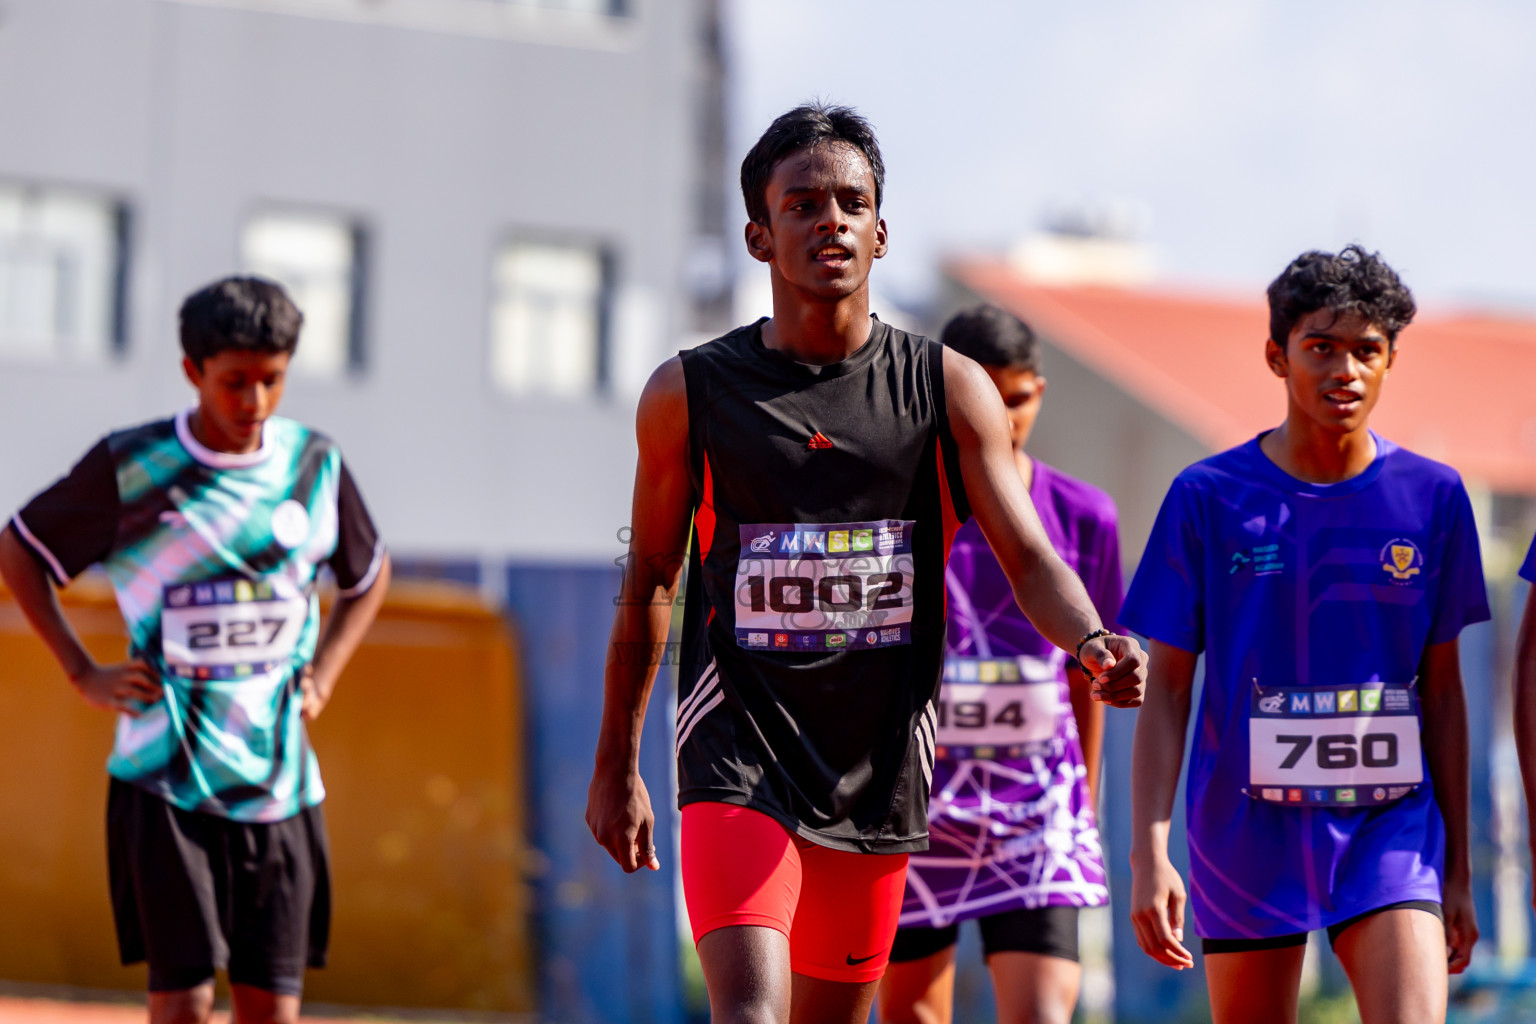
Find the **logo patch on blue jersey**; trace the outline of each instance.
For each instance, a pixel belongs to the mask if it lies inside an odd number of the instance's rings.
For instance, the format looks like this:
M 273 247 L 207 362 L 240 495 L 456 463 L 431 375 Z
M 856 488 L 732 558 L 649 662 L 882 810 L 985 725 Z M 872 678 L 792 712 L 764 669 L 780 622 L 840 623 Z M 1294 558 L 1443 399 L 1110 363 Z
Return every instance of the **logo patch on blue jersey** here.
M 1318 714 L 1332 714 L 1335 710 L 1335 692 L 1325 691 L 1314 694 L 1314 711 Z
M 1395 538 L 1387 543 L 1382 550 L 1380 556 L 1383 571 L 1387 572 L 1396 585 L 1406 585 L 1412 582 L 1415 577 L 1421 574 L 1424 563 L 1423 553 L 1411 539 L 1403 538 Z
M 1235 575 L 1242 570 L 1251 570 L 1255 576 L 1266 576 L 1281 573 L 1285 568 L 1278 543 L 1269 543 L 1238 550 L 1233 553 L 1229 562 L 1229 575 Z
M 1311 713 L 1311 695 L 1307 693 L 1293 693 L 1291 696 L 1291 709 L 1292 713 Z

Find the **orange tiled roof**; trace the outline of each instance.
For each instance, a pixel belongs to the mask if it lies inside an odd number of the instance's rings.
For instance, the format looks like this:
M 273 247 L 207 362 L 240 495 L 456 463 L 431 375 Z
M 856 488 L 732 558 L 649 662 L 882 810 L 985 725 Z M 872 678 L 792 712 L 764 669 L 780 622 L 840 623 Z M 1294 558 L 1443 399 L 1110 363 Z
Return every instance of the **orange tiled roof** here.
M 1050 286 L 1027 283 L 1001 261 L 967 260 L 950 264 L 949 276 L 984 298 L 1021 315 L 1057 345 L 1216 451 L 1234 445 L 1279 422 L 1285 414 L 1284 390 L 1262 361 L 1262 347 L 1267 334 L 1267 309 L 1261 292 L 1243 299 L 1165 290 L 1088 286 Z M 1468 477 L 1501 491 L 1536 493 L 1536 321 L 1493 317 L 1422 314 L 1400 337 L 1397 362 L 1371 423 L 1379 433 L 1423 454 L 1447 462 Z

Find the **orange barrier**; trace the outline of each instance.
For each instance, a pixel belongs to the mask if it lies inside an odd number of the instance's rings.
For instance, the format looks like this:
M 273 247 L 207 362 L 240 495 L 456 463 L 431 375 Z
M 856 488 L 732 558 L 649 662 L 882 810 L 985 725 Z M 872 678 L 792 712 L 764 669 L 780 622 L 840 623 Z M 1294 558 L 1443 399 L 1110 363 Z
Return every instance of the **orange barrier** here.
M 334 897 L 330 967 L 309 974 L 305 996 L 329 1004 L 530 1012 L 534 1004 L 524 821 L 525 792 L 520 695 L 513 644 L 504 621 L 471 591 L 449 586 L 396 583 L 376 624 L 311 733 L 328 791 L 326 806 L 332 846 Z M 8 593 L 0 590 L 0 864 L 0 979 L 14 982 L 142 991 L 144 967 L 124 968 L 117 961 L 105 866 L 104 813 L 113 716 L 85 705 L 30 629 Z M 64 593 L 66 611 L 95 657 L 121 659 L 125 646 L 123 626 L 107 586 L 86 578 Z

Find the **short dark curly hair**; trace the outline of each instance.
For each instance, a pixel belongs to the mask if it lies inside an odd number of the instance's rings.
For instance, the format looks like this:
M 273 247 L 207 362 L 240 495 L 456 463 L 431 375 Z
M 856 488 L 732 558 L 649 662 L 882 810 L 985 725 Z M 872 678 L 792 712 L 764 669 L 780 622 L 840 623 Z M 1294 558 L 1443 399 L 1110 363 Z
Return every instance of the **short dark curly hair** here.
M 852 108 L 815 101 L 797 107 L 776 118 L 744 158 L 740 174 L 741 186 L 749 220 L 766 226 L 769 222 L 766 191 L 776 165 L 790 155 L 826 143 L 844 143 L 860 151 L 868 161 L 874 180 L 874 204 L 877 214 L 882 200 L 885 175 L 883 161 L 874 129 L 869 122 Z
M 1411 292 L 1378 253 L 1371 253 L 1352 243 L 1337 254 L 1314 250 L 1299 255 L 1269 286 L 1267 291 L 1270 313 L 1270 338 L 1283 348 L 1296 324 L 1312 312 L 1326 308 L 1339 316 L 1357 314 L 1384 332 L 1393 344 L 1399 332 L 1411 322 L 1417 309 Z
M 233 349 L 271 353 L 295 353 L 304 318 L 284 289 L 275 282 L 254 276 L 231 276 L 216 281 L 196 291 L 184 301 L 179 314 L 180 338 L 183 351 L 200 369 L 206 359 L 220 352 Z
M 1036 335 L 1027 323 L 1013 314 L 990 304 L 983 304 L 960 311 L 950 318 L 942 329 L 941 340 L 943 344 L 984 365 L 1038 373 L 1040 366 Z

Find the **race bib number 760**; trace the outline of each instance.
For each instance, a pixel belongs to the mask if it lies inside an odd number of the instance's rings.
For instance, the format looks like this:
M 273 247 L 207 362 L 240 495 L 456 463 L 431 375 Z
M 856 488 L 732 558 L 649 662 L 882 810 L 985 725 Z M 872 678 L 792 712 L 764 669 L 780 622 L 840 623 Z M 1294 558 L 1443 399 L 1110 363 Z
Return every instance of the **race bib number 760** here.
M 768 651 L 831 651 L 869 648 L 910 643 L 913 591 L 912 521 L 885 520 L 868 522 L 824 524 L 745 524 L 740 527 L 740 552 L 735 583 L 736 640 L 740 647 Z
M 1250 796 L 1274 803 L 1342 808 L 1380 805 L 1400 799 L 1424 781 L 1417 693 L 1411 685 L 1375 683 L 1336 689 L 1309 687 L 1255 688 L 1250 704 Z

